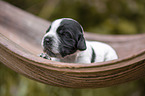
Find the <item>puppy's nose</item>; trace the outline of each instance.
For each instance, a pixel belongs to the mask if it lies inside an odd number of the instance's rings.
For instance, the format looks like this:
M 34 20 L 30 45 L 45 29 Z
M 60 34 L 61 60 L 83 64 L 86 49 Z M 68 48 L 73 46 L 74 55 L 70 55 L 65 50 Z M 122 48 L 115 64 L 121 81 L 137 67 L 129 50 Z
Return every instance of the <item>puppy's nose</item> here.
M 45 37 L 44 40 L 44 45 L 50 45 L 52 41 L 53 40 L 49 37 Z
M 44 40 L 44 41 L 49 42 L 50 40 L 50 38 L 49 37 L 45 37 Z

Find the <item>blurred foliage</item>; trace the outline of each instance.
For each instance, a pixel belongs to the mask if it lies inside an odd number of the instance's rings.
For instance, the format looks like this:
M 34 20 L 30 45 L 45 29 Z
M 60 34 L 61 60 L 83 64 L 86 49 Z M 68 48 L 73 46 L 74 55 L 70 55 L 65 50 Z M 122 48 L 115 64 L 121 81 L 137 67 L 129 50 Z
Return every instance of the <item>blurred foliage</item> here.
M 59 18 L 67 17 L 72 18 L 78 21 L 83 27 L 85 31 L 87 31 L 104 34 L 127 34 L 144 33 L 145 31 L 145 1 L 143 0 L 5 0 L 18 7 L 34 14 L 50 21 L 52 21 Z
M 106 34 L 131 34 L 144 33 L 145 31 L 145 0 L 4 0 L 24 10 L 34 14 L 50 21 L 60 18 L 68 17 L 77 20 L 83 27 L 85 31 L 93 32 L 97 33 Z M 145 79 L 142 79 L 131 82 L 124 84 L 119 85 L 106 88 L 90 89 L 77 89 L 63 88 L 46 85 L 40 83 L 29 79 L 13 71 L 2 64 L 0 62 L 0 96 L 144 96 L 145 94 Z

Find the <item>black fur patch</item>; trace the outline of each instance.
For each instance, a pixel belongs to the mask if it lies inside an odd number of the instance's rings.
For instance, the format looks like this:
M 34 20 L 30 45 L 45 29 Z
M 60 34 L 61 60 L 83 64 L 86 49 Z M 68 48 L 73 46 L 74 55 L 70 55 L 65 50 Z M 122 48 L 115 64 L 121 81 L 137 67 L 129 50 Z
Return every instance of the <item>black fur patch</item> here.
M 62 20 L 62 21 L 58 29 L 57 28 L 57 33 L 59 36 L 60 39 L 61 37 L 60 41 L 61 43 L 59 47 L 60 55 L 61 53 L 62 57 L 66 57 L 64 56 L 68 55 L 75 53 L 77 50 L 81 50 L 82 51 L 86 49 L 86 45 L 85 40 L 83 36 L 83 32 L 81 31 L 83 31 L 79 23 L 75 21 L 66 19 Z
M 51 27 L 51 25 L 50 25 L 46 32 L 47 33 L 50 31 Z
M 92 47 L 92 52 L 91 63 L 94 63 L 95 61 L 96 55 L 93 48 Z

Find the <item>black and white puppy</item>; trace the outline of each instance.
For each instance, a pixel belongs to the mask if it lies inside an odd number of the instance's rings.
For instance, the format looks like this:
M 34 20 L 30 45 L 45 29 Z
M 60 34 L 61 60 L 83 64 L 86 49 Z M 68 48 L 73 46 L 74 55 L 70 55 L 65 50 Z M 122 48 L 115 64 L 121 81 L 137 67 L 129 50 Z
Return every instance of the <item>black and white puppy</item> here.
M 86 41 L 84 38 L 83 34 L 84 32 L 82 26 L 76 21 L 72 19 L 68 18 L 61 18 L 63 19 L 58 19 L 53 22 L 52 23 L 49 27 L 44 36 L 42 40 L 43 52 L 47 54 L 41 54 L 41 57 L 45 57 L 46 58 L 50 56 L 51 58 L 52 56 L 52 60 L 56 61 L 72 63 L 90 63 L 107 61 L 117 59 L 118 57 L 114 49 L 110 46 L 104 43 L 93 41 Z

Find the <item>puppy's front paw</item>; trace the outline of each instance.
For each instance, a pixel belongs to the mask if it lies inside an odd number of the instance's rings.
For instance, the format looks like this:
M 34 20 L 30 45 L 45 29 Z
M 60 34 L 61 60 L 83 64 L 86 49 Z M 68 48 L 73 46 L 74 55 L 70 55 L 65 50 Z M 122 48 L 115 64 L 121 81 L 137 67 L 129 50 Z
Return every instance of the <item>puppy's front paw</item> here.
M 51 60 L 51 58 L 45 53 L 41 53 L 39 56 L 46 59 Z

